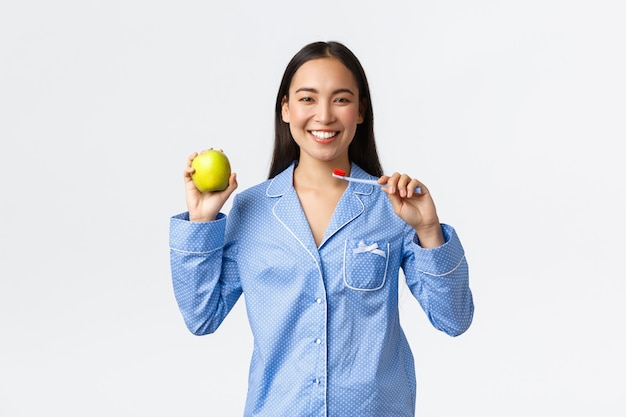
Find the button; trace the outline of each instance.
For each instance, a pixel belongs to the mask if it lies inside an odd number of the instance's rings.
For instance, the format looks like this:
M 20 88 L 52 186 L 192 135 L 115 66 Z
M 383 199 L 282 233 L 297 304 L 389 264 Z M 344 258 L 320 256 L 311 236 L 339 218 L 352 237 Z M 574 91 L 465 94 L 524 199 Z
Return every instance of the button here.
M 322 303 L 322 299 L 321 298 L 317 298 L 316 301 L 316 303 L 321 304 Z
M 313 381 L 314 384 L 320 384 L 320 380 L 317 378 L 316 377 Z
M 315 340 L 315 343 L 319 345 L 320 343 L 321 345 L 321 338 L 320 340 L 319 338 Z

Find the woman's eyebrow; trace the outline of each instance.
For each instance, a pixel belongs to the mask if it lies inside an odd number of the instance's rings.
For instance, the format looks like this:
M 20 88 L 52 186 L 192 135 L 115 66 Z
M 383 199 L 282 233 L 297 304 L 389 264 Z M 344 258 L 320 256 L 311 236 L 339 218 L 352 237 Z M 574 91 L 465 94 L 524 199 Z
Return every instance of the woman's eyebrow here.
M 301 92 L 305 92 L 318 93 L 318 90 L 314 88 L 306 87 L 303 87 L 299 88 L 295 91 L 296 93 Z M 354 95 L 353 91 L 347 88 L 340 88 L 333 91 L 333 94 L 346 93 L 347 93 L 354 96 Z

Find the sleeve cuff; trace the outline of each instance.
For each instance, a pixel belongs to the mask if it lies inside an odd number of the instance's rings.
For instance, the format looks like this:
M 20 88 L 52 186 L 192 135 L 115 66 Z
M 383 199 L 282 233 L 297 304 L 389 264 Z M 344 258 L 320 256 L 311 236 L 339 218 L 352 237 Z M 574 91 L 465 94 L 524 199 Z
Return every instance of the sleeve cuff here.
M 428 275 L 439 276 L 444 276 L 453 272 L 462 262 L 465 256 L 463 248 L 454 228 L 446 224 L 441 225 L 445 243 L 439 247 L 426 249 L 419 246 L 419 240 L 416 233 L 413 239 L 416 263 L 417 270 Z
M 214 221 L 201 223 L 189 221 L 189 213 L 186 212 L 170 217 L 169 240 L 170 249 L 182 252 L 199 253 L 207 253 L 222 247 L 224 243 L 224 239 L 226 223 L 226 215 L 220 212 Z

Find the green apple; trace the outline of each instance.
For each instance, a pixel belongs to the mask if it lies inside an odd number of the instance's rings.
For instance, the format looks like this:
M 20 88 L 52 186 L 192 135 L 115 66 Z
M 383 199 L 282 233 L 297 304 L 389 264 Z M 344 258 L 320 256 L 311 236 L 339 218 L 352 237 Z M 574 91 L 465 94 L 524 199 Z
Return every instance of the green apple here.
M 223 152 L 211 149 L 203 152 L 196 156 L 192 161 L 191 165 L 195 171 L 192 175 L 192 180 L 200 192 L 213 191 L 219 191 L 223 190 L 228 186 L 231 169 L 229 160 Z

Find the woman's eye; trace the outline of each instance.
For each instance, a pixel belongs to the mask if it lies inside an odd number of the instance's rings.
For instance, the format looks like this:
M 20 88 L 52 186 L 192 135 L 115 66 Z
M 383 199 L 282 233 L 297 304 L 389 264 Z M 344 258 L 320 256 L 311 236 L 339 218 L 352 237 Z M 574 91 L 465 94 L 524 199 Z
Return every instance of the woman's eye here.
M 335 102 L 340 103 L 348 103 L 350 102 L 349 99 L 341 97 L 339 97 L 335 99 Z
M 311 102 L 314 100 L 310 97 L 303 97 L 299 99 L 299 101 L 304 102 Z

